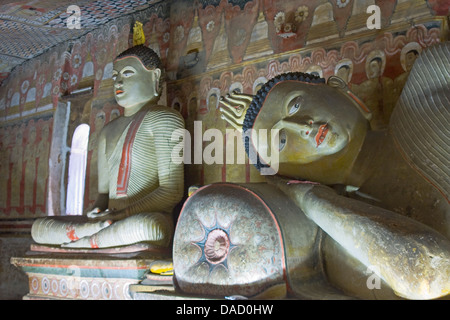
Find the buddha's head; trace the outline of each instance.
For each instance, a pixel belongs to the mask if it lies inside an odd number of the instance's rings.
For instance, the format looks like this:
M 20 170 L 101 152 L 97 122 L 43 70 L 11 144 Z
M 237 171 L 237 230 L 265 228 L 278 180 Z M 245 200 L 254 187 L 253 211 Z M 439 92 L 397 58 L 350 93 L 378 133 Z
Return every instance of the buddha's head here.
M 370 113 L 358 99 L 350 93 L 344 81 L 338 77 L 332 76 L 326 84 L 324 79 L 309 74 L 299 73 L 287 73 L 276 77 L 269 81 L 260 89 L 248 108 L 243 127 L 243 131 L 265 129 L 269 131 L 277 132 L 278 137 L 270 137 L 277 140 L 279 151 L 278 174 L 292 178 L 312 180 L 327 184 L 344 183 L 345 177 L 359 152 L 369 126 Z M 249 137 L 244 141 L 247 152 L 253 148 L 259 156 L 261 162 L 255 165 L 260 168 L 271 162 L 263 158 L 264 155 L 272 154 L 269 145 L 262 145 L 254 141 L 250 135 L 243 135 Z
M 162 84 L 165 78 L 164 71 L 161 61 L 156 53 L 151 49 L 143 45 L 138 45 L 128 49 L 119 55 L 114 61 L 113 71 L 114 89 L 114 94 L 118 104 L 126 109 L 137 106 L 143 106 L 149 102 L 158 100 L 162 91 Z
M 369 79 L 371 79 L 379 77 L 381 75 L 382 63 L 382 59 L 379 57 L 375 57 L 369 62 L 367 71 L 368 75 L 367 75 Z
M 410 72 L 415 61 L 419 55 L 419 52 L 416 50 L 410 50 L 410 51 L 406 53 L 405 58 L 406 71 Z

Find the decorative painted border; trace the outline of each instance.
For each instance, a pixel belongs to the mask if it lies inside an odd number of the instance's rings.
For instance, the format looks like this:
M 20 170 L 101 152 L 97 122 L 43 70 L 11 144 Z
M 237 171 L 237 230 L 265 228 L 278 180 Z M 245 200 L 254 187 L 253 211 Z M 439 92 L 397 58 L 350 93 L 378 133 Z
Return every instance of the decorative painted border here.
M 27 273 L 29 277 L 29 292 L 25 298 L 38 299 L 61 299 L 100 300 L 133 300 L 129 290 L 130 285 L 139 283 L 140 280 L 105 278 L 88 278 L 67 276 L 47 275 L 36 273 Z

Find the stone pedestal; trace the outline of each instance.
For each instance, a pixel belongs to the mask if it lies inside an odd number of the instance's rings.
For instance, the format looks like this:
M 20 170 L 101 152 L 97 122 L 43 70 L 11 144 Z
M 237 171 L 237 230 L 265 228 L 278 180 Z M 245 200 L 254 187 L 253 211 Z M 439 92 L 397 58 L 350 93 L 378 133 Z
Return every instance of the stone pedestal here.
M 157 260 L 170 257 L 169 253 L 162 250 L 156 251 L 142 245 L 118 249 L 100 250 L 96 252 L 79 250 L 64 250 L 56 248 L 38 246 L 32 245 L 30 251 L 23 257 L 11 257 L 11 263 L 25 272 L 29 280 L 29 293 L 22 298 L 27 299 L 64 299 L 87 300 L 91 299 L 100 300 L 122 300 L 133 299 L 129 286 L 137 284 L 144 280 L 149 272 L 151 263 Z
M 31 237 L 20 235 L 0 235 L 0 300 L 14 300 L 21 299 L 28 291 L 28 279 L 26 275 L 17 268 L 10 264 L 10 259 L 14 256 L 21 256 L 25 255 L 32 242 Z

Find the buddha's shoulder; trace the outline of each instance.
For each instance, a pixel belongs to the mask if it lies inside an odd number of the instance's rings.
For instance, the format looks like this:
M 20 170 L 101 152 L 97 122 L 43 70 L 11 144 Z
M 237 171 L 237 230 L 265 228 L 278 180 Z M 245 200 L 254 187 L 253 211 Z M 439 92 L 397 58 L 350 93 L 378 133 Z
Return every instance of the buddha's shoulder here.
M 163 119 L 168 119 L 172 118 L 176 119 L 183 120 L 182 116 L 178 111 L 163 105 L 156 105 L 149 107 L 145 110 L 147 110 L 145 117 L 149 119 L 154 119 L 158 120 Z
M 184 119 L 180 113 L 170 108 L 165 106 L 155 105 L 155 106 L 148 107 L 140 125 L 140 128 L 150 130 L 151 132 L 158 131 L 171 131 L 177 129 L 184 129 L 185 125 Z
M 128 122 L 126 118 L 123 116 L 121 116 L 117 118 L 113 120 L 112 120 L 106 124 L 105 125 L 101 130 L 100 135 L 107 136 L 108 136 L 113 132 L 117 131 L 117 130 L 125 128 Z

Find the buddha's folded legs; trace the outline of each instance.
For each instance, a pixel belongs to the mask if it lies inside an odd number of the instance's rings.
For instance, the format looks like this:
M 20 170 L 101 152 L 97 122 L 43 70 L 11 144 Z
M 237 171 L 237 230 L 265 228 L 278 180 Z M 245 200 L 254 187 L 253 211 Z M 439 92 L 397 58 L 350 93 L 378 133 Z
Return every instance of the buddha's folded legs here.
M 63 245 L 63 247 L 72 248 L 101 248 L 114 247 L 133 244 L 141 242 L 150 242 L 153 244 L 165 247 L 169 245 L 173 234 L 173 227 L 168 215 L 160 213 L 140 213 L 114 223 L 108 227 L 92 235 L 84 237 L 79 240 L 69 243 Z
M 84 237 L 89 236 L 96 233 L 104 228 L 108 227 L 111 223 L 111 221 L 90 222 L 79 222 L 67 221 L 55 218 L 39 218 L 33 224 L 31 234 L 34 241 L 41 244 L 54 245 L 59 245 L 80 239 Z

